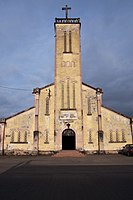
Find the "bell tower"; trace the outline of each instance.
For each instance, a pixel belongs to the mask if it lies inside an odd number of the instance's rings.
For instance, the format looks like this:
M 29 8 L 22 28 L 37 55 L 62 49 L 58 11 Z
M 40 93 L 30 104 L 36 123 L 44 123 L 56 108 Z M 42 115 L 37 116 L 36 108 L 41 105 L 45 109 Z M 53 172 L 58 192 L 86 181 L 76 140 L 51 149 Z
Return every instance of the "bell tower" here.
M 81 57 L 80 34 L 80 29 L 81 27 L 80 18 L 68 18 L 68 12 L 71 8 L 67 6 L 61 9 L 65 11 L 65 18 L 55 18 L 55 24 L 54 22 L 55 32 L 55 112 L 54 110 L 55 118 L 55 149 L 60 150 L 62 149 L 62 132 L 67 128 L 69 123 L 69 128 L 75 132 L 75 149 L 79 149 L 83 148 L 83 123 L 82 98 L 81 85 L 82 87 L 81 64 Z

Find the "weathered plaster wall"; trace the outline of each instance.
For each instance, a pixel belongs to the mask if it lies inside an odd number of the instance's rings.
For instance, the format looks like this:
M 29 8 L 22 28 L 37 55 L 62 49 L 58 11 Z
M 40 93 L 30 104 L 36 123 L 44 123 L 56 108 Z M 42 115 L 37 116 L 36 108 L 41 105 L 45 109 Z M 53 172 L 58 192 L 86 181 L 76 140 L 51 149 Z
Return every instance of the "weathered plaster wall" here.
M 110 110 L 106 108 L 102 107 L 102 120 L 104 135 L 104 150 L 109 151 L 114 150 L 118 150 L 122 148 L 126 143 L 132 143 L 131 129 L 130 120 L 130 119 Z
M 101 106 L 102 132 L 103 130 L 103 140 L 100 144 L 100 150 L 101 150 L 107 153 L 110 152 L 117 152 L 127 143 L 132 143 L 132 136 L 131 129 L 130 118 L 124 116 L 111 110 Z M 84 150 L 89 151 L 95 153 L 98 149 L 98 121 L 97 104 L 96 89 L 94 89 L 84 84 L 82 85 L 83 99 L 83 121 L 84 141 Z M 88 103 L 88 99 L 89 97 L 89 101 Z
M 5 130 L 4 141 L 4 150 L 5 154 L 13 153 L 14 154 L 24 154 L 28 152 L 32 152 L 33 148 L 33 140 L 34 122 L 34 108 L 19 114 L 6 120 Z

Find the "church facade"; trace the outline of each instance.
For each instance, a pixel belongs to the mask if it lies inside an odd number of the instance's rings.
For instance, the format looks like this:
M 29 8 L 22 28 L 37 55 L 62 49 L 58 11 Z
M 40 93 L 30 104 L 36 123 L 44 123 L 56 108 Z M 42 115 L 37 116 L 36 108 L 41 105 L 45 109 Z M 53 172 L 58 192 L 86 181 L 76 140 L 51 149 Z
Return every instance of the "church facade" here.
M 55 78 L 54 83 L 45 86 L 41 88 L 37 88 L 33 89 L 34 101 L 34 106 L 28 109 L 7 118 L 0 119 L 0 155 L 31 155 L 52 153 L 64 150 L 74 150 L 83 151 L 89 153 L 117 153 L 126 143 L 133 143 L 133 118 L 127 117 L 104 106 L 102 102 L 102 97 L 103 93 L 101 88 L 95 88 L 87 84 L 82 82 L 81 54 L 80 33 L 81 24 L 80 22 L 80 18 L 68 18 L 68 6 L 65 7 L 66 14 L 66 18 L 55 18 L 54 29 L 55 27 Z

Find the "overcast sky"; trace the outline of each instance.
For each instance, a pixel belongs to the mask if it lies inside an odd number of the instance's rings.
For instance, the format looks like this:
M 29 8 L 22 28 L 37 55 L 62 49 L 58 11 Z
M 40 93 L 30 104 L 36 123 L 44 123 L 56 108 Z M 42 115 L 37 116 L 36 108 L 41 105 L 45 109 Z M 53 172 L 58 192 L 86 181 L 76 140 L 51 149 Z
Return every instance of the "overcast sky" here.
M 81 17 L 81 37 L 82 59 L 82 66 L 83 82 L 91 85 L 95 87 L 100 87 L 104 90 L 103 100 L 103 104 L 119 112 L 129 116 L 133 116 L 133 0 L 70 0 L 66 1 L 62 0 L 0 0 L 0 92 L 0 117 L 6 117 L 29 107 L 33 106 L 33 100 L 32 89 L 36 87 L 42 87 L 54 81 L 54 26 L 53 26 L 55 17 L 64 17 L 65 15 L 61 8 L 67 4 L 72 8 L 68 15 L 71 17 Z M 25 91 L 9 89 L 3 87 L 25 89 Z

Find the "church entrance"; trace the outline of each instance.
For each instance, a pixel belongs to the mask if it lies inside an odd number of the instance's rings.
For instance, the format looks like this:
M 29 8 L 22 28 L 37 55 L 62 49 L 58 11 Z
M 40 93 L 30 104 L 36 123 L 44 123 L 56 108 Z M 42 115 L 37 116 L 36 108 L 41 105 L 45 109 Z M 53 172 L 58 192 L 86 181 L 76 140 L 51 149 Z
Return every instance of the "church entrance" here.
M 75 150 L 75 132 L 71 129 L 67 128 L 69 129 L 65 129 L 62 134 L 62 150 Z

